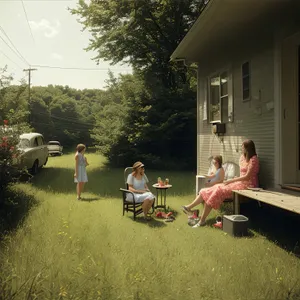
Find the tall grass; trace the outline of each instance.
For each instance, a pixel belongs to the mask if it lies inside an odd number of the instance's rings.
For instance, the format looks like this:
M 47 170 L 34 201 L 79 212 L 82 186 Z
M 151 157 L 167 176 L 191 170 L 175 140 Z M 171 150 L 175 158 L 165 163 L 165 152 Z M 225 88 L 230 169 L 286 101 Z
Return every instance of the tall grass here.
M 171 208 L 178 211 L 177 219 L 172 223 L 166 223 L 158 219 L 146 223 L 140 219 L 134 222 L 131 215 L 122 216 L 121 195 L 118 190 L 123 184 L 123 170 L 106 168 L 104 159 L 96 154 L 88 154 L 90 164 L 88 172 L 89 178 L 84 201 L 77 201 L 73 179 L 73 155 L 49 158 L 49 165 L 36 176 L 31 184 L 18 184 L 14 189 L 22 192 L 38 201 L 39 205 L 32 210 L 24 222 L 13 232 L 6 236 L 1 245 L 1 262 L 0 299 L 204 299 L 300 299 L 300 263 L 298 259 L 262 236 L 255 234 L 250 238 L 232 238 L 220 230 L 209 227 L 194 229 L 188 226 L 186 216 L 179 211 L 179 207 L 194 198 L 194 173 L 154 172 L 147 170 L 148 177 L 154 181 L 157 176 L 168 177 L 174 185 L 168 196 L 167 201 Z

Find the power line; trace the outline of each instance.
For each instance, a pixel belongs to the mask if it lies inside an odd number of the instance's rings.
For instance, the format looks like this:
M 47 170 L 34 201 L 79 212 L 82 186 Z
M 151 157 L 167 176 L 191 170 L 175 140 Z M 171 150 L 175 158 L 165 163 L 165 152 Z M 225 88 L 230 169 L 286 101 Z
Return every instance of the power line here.
M 2 36 L 0 36 L 1 40 L 11 49 L 9 50 L 12 50 L 17 57 L 21 59 L 21 58 L 15 50 L 4 40 Z M 27 60 L 23 61 L 27 64 L 29 64 L 25 61 Z
M 12 41 L 6 33 L 4 29 L 3 29 L 0 24 L 0 29 L 2 32 L 6 37 L 14 48 L 14 50 L 2 37 L 1 35 L 0 37 L 5 44 L 20 58 L 28 65 L 31 65 L 28 62 L 18 50 L 15 45 L 14 45 Z
M 67 121 L 73 124 L 77 125 L 88 126 L 86 127 L 93 126 L 94 128 L 95 124 L 91 123 L 86 123 L 88 122 L 82 123 L 83 122 L 78 122 L 78 119 L 73 118 L 69 117 L 62 117 L 51 114 L 50 114 L 39 112 L 39 114 L 46 115 L 50 117 L 51 118 L 59 120 Z
M 77 126 L 77 128 L 75 125 L 75 127 L 71 124 L 65 124 L 62 126 L 61 124 L 53 123 L 55 122 L 51 123 L 47 122 L 47 123 L 42 122 L 33 120 L 29 123 L 34 123 L 38 125 L 43 125 L 52 126 L 55 130 L 60 129 L 66 129 L 71 131 L 75 131 L 79 132 L 91 130 L 92 129 L 81 127 L 81 128 Z M 96 128 L 95 126 L 94 128 Z
M 0 27 L 1 32 L 6 36 L 6 37 L 13 46 L 12 42 L 9 37 L 1 26 Z
M 27 14 L 23 0 L 21 0 L 22 4 L 26 19 L 30 32 L 34 43 L 35 43 L 34 37 L 30 26 Z
M 96 128 L 100 128 L 100 127 L 95 125 L 91 128 L 87 127 L 82 127 L 81 124 L 76 124 L 76 126 L 74 126 L 74 124 L 63 123 L 65 124 L 60 123 L 58 124 L 51 120 L 51 124 L 50 122 L 41 122 L 37 120 L 31 120 L 30 123 L 33 124 L 31 123 L 38 125 L 46 125 L 46 126 L 54 128 L 56 130 L 61 130 L 66 129 L 70 131 L 70 132 L 74 131 L 79 132 L 86 131 L 90 131 Z
M 22 70 L 22 67 L 11 59 L 10 60 L 10 56 L 9 58 L 0 48 L 0 52 L 8 59 L 13 63 L 16 65 Z
M 110 70 L 114 71 L 118 70 L 121 71 L 130 70 L 129 68 L 125 69 L 119 69 L 101 68 L 92 68 L 74 67 L 67 67 L 55 66 L 41 65 L 37 65 L 33 64 L 35 65 L 30 65 L 34 67 L 45 68 L 59 69 L 74 70 L 83 70 L 100 71 L 106 71 Z

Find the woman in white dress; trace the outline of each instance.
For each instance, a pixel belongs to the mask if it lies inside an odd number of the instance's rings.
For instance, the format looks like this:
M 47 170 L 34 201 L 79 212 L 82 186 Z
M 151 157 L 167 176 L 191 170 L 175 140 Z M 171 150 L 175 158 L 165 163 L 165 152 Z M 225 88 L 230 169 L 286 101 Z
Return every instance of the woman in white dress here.
M 144 215 L 144 216 L 147 220 L 151 219 L 151 218 L 147 216 L 147 215 L 153 204 L 155 197 L 150 191 L 147 185 L 149 181 L 146 175 L 145 176 L 145 171 L 144 164 L 139 161 L 133 164 L 133 171 L 132 173 L 128 175 L 127 181 L 128 187 L 129 190 L 134 193 L 134 198 L 136 203 L 142 203 L 142 207 Z M 127 193 L 127 201 L 132 201 L 132 194 Z
M 86 167 L 88 164 L 86 159 L 84 156 L 85 151 L 87 147 L 83 144 L 78 144 L 76 148 L 77 151 L 75 155 L 75 167 L 74 182 L 77 183 L 76 189 L 77 193 L 77 200 L 81 200 L 81 193 L 83 192 L 84 184 L 89 181 L 87 175 L 86 171 Z

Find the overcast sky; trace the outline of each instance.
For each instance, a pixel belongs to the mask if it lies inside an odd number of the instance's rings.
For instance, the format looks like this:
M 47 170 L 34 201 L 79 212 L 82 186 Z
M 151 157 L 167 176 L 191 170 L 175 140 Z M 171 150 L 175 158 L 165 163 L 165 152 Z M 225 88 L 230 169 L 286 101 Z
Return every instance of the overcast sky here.
M 119 73 L 126 74 L 131 72 L 131 68 L 126 65 L 120 65 L 110 66 L 108 62 L 102 62 L 97 66 L 95 62 L 91 59 L 96 54 L 92 52 L 87 52 L 83 49 L 89 44 L 90 35 L 87 31 L 81 32 L 82 26 L 76 20 L 76 16 L 71 15 L 67 8 L 76 6 L 77 0 L 23 0 L 23 5 L 21 0 L 0 0 L 0 68 L 8 65 L 8 71 L 14 75 L 14 83 L 18 83 L 23 78 L 28 79 L 28 75 L 22 70 L 30 67 L 10 49 L 2 39 L 4 39 L 10 46 L 6 33 L 17 49 L 30 65 L 40 65 L 66 67 L 89 68 L 96 68 L 99 70 L 69 70 L 45 68 L 37 67 L 37 71 L 32 72 L 32 85 L 36 86 L 40 85 L 45 86 L 49 84 L 69 85 L 71 87 L 79 89 L 88 88 L 104 88 L 106 79 L 108 78 L 107 74 L 109 67 L 116 75 Z M 27 22 L 26 13 L 29 22 Z

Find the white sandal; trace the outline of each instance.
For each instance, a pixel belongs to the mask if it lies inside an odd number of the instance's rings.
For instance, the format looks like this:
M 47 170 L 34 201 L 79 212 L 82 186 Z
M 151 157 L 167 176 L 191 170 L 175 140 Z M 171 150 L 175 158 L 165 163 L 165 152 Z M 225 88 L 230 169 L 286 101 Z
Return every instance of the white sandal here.
M 192 227 L 192 228 L 196 228 L 205 226 L 206 224 L 206 222 L 203 222 L 199 221 L 198 223 L 193 226 Z

